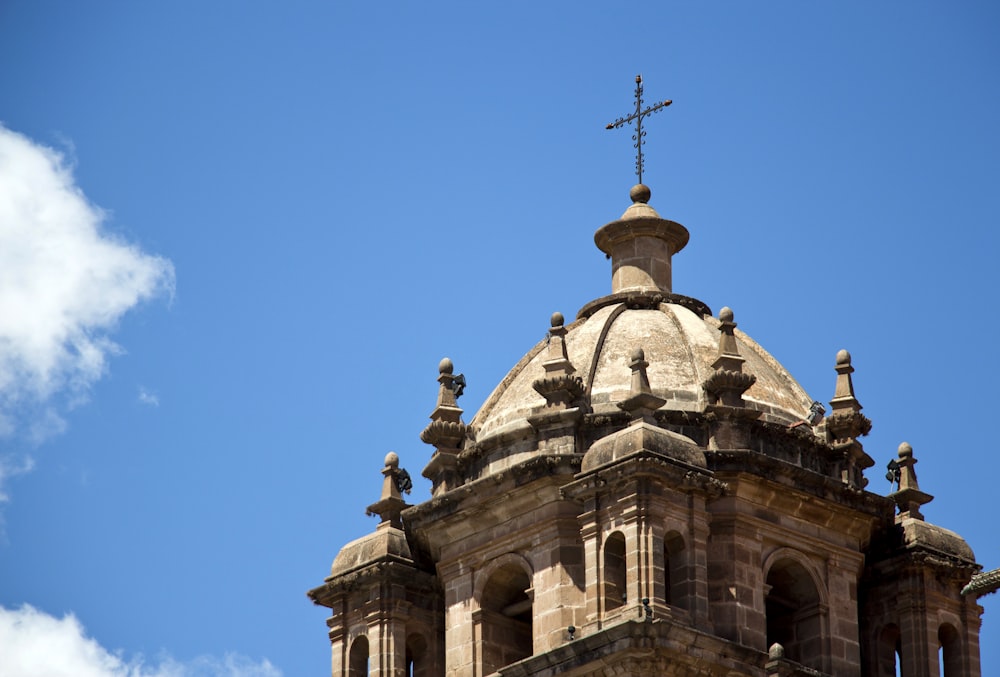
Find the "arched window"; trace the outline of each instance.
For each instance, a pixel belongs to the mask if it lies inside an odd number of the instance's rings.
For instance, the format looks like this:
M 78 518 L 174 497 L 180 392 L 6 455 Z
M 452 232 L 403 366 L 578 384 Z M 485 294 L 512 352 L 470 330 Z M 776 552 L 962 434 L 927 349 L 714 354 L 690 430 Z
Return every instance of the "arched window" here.
M 938 636 L 940 647 L 939 652 L 940 674 L 944 677 L 959 677 L 963 674 L 962 667 L 962 658 L 959 633 L 951 624 L 944 624 L 939 627 Z
M 369 657 L 369 644 L 366 636 L 362 635 L 355 639 L 350 648 L 348 674 L 349 677 L 368 677 L 369 671 L 368 663 Z
M 664 568 L 665 602 L 669 605 L 684 609 L 687 609 L 687 596 L 688 574 L 684 539 L 677 531 L 671 531 L 666 536 L 664 542 Z
M 788 658 L 821 671 L 824 663 L 823 614 L 818 591 L 811 575 L 802 564 L 791 558 L 785 558 L 774 563 L 768 573 L 766 583 L 770 587 L 765 600 L 766 616 L 767 647 L 777 642 L 782 645 Z
M 532 584 L 528 574 L 518 563 L 510 562 L 492 572 L 483 590 L 480 605 L 482 611 L 483 669 L 482 674 L 489 674 L 503 667 L 532 655 L 533 651 L 532 618 L 532 602 L 528 594 Z
M 619 608 L 627 602 L 626 555 L 626 547 L 624 535 L 616 530 L 606 539 L 604 550 L 604 570 L 603 595 L 605 612 Z
M 406 677 L 426 677 L 430 674 L 427 663 L 427 643 L 424 637 L 416 632 L 408 636 L 406 640 L 406 654 L 405 658 L 406 668 Z
M 877 671 L 877 677 L 899 677 L 901 673 L 901 632 L 897 625 L 890 623 L 883 628 L 878 637 L 876 649 Z

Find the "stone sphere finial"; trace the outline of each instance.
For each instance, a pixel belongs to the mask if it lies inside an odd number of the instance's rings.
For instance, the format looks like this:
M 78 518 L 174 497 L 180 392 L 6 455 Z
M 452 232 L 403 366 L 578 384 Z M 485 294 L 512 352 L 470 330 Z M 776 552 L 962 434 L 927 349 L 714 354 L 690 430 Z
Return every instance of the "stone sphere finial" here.
M 899 445 L 898 450 L 898 457 L 903 458 L 912 457 L 913 453 L 912 447 L 909 443 L 904 441 Z
M 640 203 L 644 204 L 648 203 L 651 196 L 651 191 L 649 187 L 641 183 L 631 187 L 629 195 L 633 203 Z
M 771 646 L 768 651 L 769 657 L 771 659 L 780 659 L 785 657 L 785 650 L 783 646 L 779 643 L 775 642 Z
M 734 314 L 732 309 L 727 306 L 722 308 L 719 312 L 719 320 L 725 322 L 732 322 L 734 319 Z
M 633 362 L 639 362 L 645 360 L 644 350 L 640 347 L 636 347 L 631 351 L 630 356 L 630 360 Z
M 399 458 L 396 452 L 390 451 L 385 457 L 384 461 L 384 465 L 390 468 L 394 468 L 398 467 L 399 463 Z
M 452 374 L 454 370 L 454 366 L 452 361 L 450 358 L 446 357 L 440 361 L 439 366 L 439 373 L 444 374 Z
M 836 353 L 836 362 L 838 366 L 851 366 L 851 355 L 846 349 L 842 349 Z
M 560 327 L 564 325 L 564 317 L 562 313 L 558 312 L 554 312 L 551 317 L 550 322 L 552 327 Z

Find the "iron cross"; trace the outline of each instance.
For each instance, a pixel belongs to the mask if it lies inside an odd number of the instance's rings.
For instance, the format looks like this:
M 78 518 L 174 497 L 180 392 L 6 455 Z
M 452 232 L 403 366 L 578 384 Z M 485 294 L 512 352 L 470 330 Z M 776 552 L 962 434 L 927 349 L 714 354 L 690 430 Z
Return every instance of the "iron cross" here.
M 641 74 L 636 76 L 636 89 L 635 93 L 636 109 L 634 113 L 626 117 L 620 118 L 614 122 L 607 125 L 606 129 L 616 129 L 635 121 L 636 125 L 636 131 L 632 138 L 635 142 L 634 146 L 637 150 L 636 171 L 638 182 L 642 184 L 643 160 L 642 147 L 646 133 L 642 128 L 642 118 L 671 105 L 672 100 L 666 100 L 655 104 L 643 110 L 642 107 L 643 101 L 642 97 L 643 91 Z

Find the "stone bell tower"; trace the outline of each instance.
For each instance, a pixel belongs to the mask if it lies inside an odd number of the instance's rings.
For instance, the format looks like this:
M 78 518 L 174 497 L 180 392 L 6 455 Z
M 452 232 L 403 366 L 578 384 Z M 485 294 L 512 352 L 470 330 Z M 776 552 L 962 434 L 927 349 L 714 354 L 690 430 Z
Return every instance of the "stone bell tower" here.
M 829 415 L 765 349 L 737 327 L 733 310 L 725 306 L 715 315 L 703 301 L 674 292 L 672 260 L 688 242 L 688 229 L 653 210 L 650 189 L 640 183 L 629 192 L 632 203 L 621 217 L 596 230 L 595 243 L 611 260 L 611 293 L 585 304 L 571 322 L 553 312 L 545 339 L 527 351 L 467 423 L 458 402 L 464 381 L 448 358 L 439 363 L 436 400 L 420 439 L 433 449 L 422 475 L 431 482 L 424 500 L 408 506 L 401 496 L 410 486 L 394 452 L 384 459 L 382 496 L 367 510 L 381 519 L 374 532 L 341 548 L 324 583 L 307 593 L 315 603 L 328 608 L 333 677 L 487 677 L 621 676 L 722 677 L 979 677 L 979 595 L 1000 586 L 1000 576 L 983 578 L 972 551 L 957 534 L 926 522 L 920 508 L 932 499 L 917 484 L 912 448 L 903 443 L 894 464 L 898 490 L 885 497 L 869 490 L 865 473 L 875 462 L 861 442 L 872 426 L 854 392 L 852 356 L 841 350 L 835 359 Z M 635 124 L 656 107 L 642 110 L 641 80 L 637 89 Z

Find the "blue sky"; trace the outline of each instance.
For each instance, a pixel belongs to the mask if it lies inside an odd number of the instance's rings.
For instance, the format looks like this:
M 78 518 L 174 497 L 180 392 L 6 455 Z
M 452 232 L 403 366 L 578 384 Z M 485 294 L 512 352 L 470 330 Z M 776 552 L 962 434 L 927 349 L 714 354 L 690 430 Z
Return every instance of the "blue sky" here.
M 94 658 L 94 675 L 307 675 L 329 671 L 324 609 L 311 607 L 303 591 L 320 583 L 340 545 L 375 528 L 363 508 L 378 497 L 384 454 L 394 449 L 416 480 L 411 502 L 429 497 L 421 472 L 431 453 L 417 438 L 434 404 L 438 360 L 448 354 L 470 382 L 461 403 L 468 419 L 510 367 L 545 333 L 553 310 L 569 315 L 610 289 L 610 271 L 591 234 L 624 211 L 634 179 L 630 135 L 603 126 L 631 109 L 634 74 L 644 74 L 647 101 L 675 100 L 648 123 L 645 175 L 655 209 L 691 230 L 691 245 L 674 259 L 674 291 L 735 310 L 736 320 L 822 402 L 832 398 L 836 350 L 852 351 L 857 395 L 875 424 L 865 448 L 875 459 L 870 489 L 887 492 L 881 469 L 904 439 L 913 444 L 922 489 L 937 497 L 923 510 L 928 520 L 962 533 L 987 569 L 1000 566 L 992 499 L 999 463 L 992 445 L 992 355 L 1000 326 L 991 300 L 998 287 L 1000 9 L 993 3 L 610 3 L 14 2 L 0 4 L 0 487 L 0 620 L 76 661 L 77 651 Z M 1000 674 L 1000 601 L 984 598 L 983 674 Z

